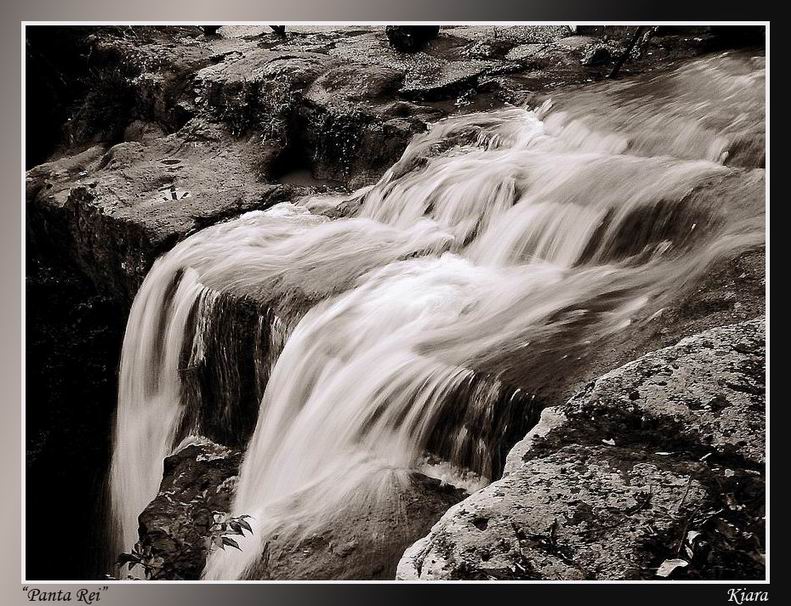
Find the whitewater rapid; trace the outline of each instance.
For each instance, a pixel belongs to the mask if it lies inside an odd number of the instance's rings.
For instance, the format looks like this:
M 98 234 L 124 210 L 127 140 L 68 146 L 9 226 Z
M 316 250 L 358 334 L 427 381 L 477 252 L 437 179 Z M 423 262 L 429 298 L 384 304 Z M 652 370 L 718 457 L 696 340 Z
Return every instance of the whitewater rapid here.
M 137 539 L 137 517 L 158 492 L 163 460 L 184 438 L 204 432 L 200 417 L 189 406 L 201 393 L 185 396 L 186 372 L 206 361 L 207 342 L 221 297 L 247 298 L 272 311 L 256 335 L 262 352 L 254 353 L 263 391 L 253 431 L 246 445 L 232 513 L 250 515 L 255 534 L 239 540 L 242 551 L 216 551 L 210 555 L 203 576 L 208 579 L 245 578 L 257 562 L 266 539 L 274 533 L 307 535 L 349 500 L 379 500 L 404 483 L 433 447 L 452 466 L 473 472 L 483 485 L 498 473 L 491 436 L 484 436 L 508 407 L 525 406 L 541 368 L 550 369 L 581 346 L 598 343 L 629 326 L 648 309 L 660 309 L 695 281 L 713 262 L 764 241 L 763 217 L 757 212 L 723 212 L 723 202 L 704 195 L 708 183 L 734 173 L 728 158 L 749 156 L 751 138 L 763 125 L 763 58 L 725 55 L 695 61 L 673 72 L 635 82 L 585 89 L 533 108 L 510 108 L 444 120 L 411 142 L 400 160 L 374 185 L 347 196 L 324 196 L 281 205 L 200 231 L 155 262 L 133 304 L 123 346 L 111 482 L 114 521 L 118 543 L 128 549 Z M 330 220 L 329 208 L 346 216 Z

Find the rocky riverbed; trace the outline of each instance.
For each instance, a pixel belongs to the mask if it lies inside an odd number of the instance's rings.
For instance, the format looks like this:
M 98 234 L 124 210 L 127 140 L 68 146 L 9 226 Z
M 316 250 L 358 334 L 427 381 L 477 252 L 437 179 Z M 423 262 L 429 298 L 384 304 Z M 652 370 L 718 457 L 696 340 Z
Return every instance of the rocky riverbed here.
M 624 27 L 573 32 L 565 27 L 447 27 L 421 51 L 407 54 L 390 47 L 383 28 L 298 27 L 281 36 L 267 28 L 238 26 L 207 37 L 199 28 L 72 28 L 67 35 L 45 27 L 28 42 L 29 84 L 54 127 L 37 136 L 28 156 L 27 190 L 29 383 L 28 426 L 28 540 L 43 540 L 43 486 L 82 486 L 46 524 L 60 543 L 75 545 L 76 557 L 52 570 L 49 559 L 29 552 L 29 578 L 101 578 L 117 554 L 96 552 L 91 546 L 109 543 L 102 532 L 84 530 L 103 517 L 121 336 L 131 302 L 156 258 L 193 233 L 241 214 L 312 195 L 347 192 L 373 183 L 398 160 L 411 138 L 445 117 L 514 105 L 536 105 L 555 95 L 597 86 L 623 52 L 630 32 Z M 403 501 L 378 511 L 338 512 L 357 529 L 272 542 L 256 570 L 257 578 L 393 578 L 398 563 L 399 578 L 652 578 L 666 559 L 686 558 L 672 578 L 758 578 L 763 571 L 763 373 L 764 249 L 757 245 L 717 264 L 679 297 L 544 382 L 538 397 L 544 409 L 540 423 L 509 452 L 504 477 L 472 495 L 415 472 Z M 140 517 L 141 539 L 167 560 L 159 578 L 197 578 L 206 559 L 205 532 L 212 511 L 228 513 L 241 454 L 240 445 L 215 434 L 167 458 L 160 493 Z M 722 30 L 661 28 L 621 71 L 622 79 L 661 73 L 690 59 L 745 42 Z M 715 197 L 722 191 L 739 191 L 739 206 L 722 212 L 752 214 L 763 213 L 762 138 L 741 142 L 742 155 L 733 154 L 734 172 L 692 195 Z M 398 527 L 398 537 L 376 535 L 381 527 Z M 238 315 L 249 315 L 250 300 L 238 304 Z M 55 73 L 68 85 L 51 85 Z M 513 435 L 504 452 L 522 436 Z

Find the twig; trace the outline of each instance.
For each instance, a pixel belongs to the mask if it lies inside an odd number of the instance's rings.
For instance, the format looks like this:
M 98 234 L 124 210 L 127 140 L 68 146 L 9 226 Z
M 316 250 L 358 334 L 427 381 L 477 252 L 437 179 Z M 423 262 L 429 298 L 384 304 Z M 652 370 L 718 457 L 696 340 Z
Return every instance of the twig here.
M 700 507 L 696 507 L 690 514 L 686 519 L 676 551 L 676 557 L 678 557 L 684 544 L 690 522 L 697 512 Z
M 679 512 L 681 507 L 685 501 L 690 489 L 692 479 L 692 475 L 690 475 L 687 483 L 686 488 L 681 500 L 677 505 L 675 509 L 676 514 L 677 513 Z

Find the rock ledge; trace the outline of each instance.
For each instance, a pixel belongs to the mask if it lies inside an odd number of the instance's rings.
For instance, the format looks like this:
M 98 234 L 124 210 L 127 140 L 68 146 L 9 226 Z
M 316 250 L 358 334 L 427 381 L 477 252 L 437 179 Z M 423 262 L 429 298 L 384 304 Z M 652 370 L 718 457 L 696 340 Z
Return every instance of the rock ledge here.
M 676 569 L 670 576 L 697 579 L 758 579 L 764 577 L 764 449 L 765 439 L 764 318 L 729 326 L 716 328 L 681 340 L 678 344 L 648 354 L 597 379 L 563 405 L 545 409 L 538 425 L 510 452 L 504 477 L 451 508 L 425 537 L 408 548 L 398 566 L 397 578 L 404 579 L 653 579 L 665 559 L 684 558 L 688 566 Z

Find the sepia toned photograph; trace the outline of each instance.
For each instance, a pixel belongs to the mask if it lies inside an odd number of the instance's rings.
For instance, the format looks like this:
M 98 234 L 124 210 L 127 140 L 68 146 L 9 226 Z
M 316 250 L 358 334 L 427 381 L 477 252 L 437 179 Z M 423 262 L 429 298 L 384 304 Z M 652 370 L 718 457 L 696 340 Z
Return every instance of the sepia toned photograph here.
M 363 24 L 357 23 L 27 24 L 23 27 L 24 225 L 23 579 L 112 583 L 254 581 L 519 582 L 761 582 L 767 580 L 767 29 L 756 24 Z

